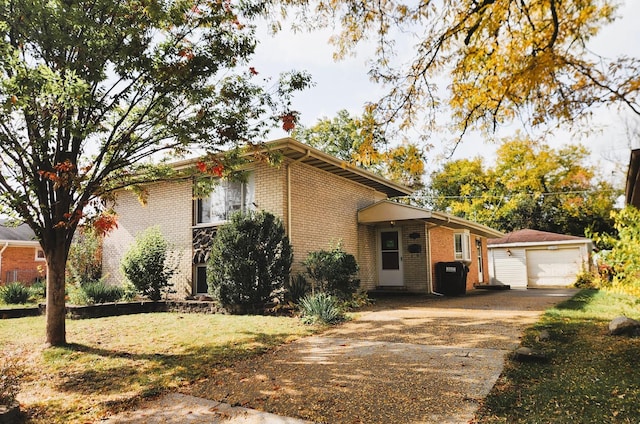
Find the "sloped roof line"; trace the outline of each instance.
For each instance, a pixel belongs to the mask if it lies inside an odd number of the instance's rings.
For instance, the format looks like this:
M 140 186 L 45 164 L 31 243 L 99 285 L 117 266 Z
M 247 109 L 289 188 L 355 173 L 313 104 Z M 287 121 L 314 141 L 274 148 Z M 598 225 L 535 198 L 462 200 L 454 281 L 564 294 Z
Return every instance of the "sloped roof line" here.
M 286 157 L 294 161 L 303 163 L 350 180 L 374 189 L 387 195 L 387 197 L 398 197 L 410 195 L 414 190 L 402 184 L 392 181 L 314 148 L 298 141 L 290 137 L 286 137 L 265 142 L 262 145 L 264 151 L 279 151 Z M 192 158 L 173 163 L 172 166 L 177 169 L 194 165 L 200 158 Z
M 500 238 L 488 239 L 488 244 L 491 245 L 515 243 L 530 243 L 572 241 L 580 242 L 591 241 L 587 238 L 544 231 L 529 229 L 522 229 L 507 234 Z
M 484 225 L 445 213 L 406 204 L 396 202 L 392 200 L 386 199 L 365 207 L 358 211 L 358 222 L 365 224 L 374 224 L 383 222 L 398 221 L 421 221 L 456 229 L 468 229 L 479 235 L 486 237 L 493 237 L 503 234 L 499 231 L 491 228 Z
M 35 234 L 31 228 L 26 224 L 21 224 L 16 226 L 12 225 L 8 225 L 8 220 L 0 220 L 0 242 L 14 241 L 23 242 L 37 242 Z

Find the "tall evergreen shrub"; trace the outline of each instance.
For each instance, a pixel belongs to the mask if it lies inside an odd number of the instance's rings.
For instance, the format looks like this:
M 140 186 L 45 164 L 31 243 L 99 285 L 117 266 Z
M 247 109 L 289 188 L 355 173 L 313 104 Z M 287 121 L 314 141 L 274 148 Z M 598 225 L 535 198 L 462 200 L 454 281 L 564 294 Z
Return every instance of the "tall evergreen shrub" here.
M 292 249 L 281 220 L 267 212 L 233 213 L 229 223 L 220 227 L 213 242 L 209 260 L 207 266 L 207 276 L 210 294 L 223 305 L 262 305 L 276 298 L 282 300 L 285 283 L 289 277 L 292 260 Z

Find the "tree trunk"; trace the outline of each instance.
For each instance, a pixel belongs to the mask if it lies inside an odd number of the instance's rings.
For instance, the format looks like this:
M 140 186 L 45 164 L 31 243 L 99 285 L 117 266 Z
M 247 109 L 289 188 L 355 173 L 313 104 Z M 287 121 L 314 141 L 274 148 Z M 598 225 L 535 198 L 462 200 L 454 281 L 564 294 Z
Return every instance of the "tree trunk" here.
M 48 270 L 47 277 L 46 316 L 46 343 L 50 346 L 60 346 L 66 344 L 66 338 L 65 317 L 66 313 L 65 306 L 65 282 L 66 254 L 63 240 L 60 246 L 56 246 L 46 253 Z

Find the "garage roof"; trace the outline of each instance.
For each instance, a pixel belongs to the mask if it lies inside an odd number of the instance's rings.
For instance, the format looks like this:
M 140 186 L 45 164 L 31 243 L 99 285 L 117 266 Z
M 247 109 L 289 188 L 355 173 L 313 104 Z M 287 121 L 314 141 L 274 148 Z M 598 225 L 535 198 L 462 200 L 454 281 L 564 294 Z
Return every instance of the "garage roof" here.
M 592 243 L 590 239 L 586 238 L 543 231 L 528 229 L 522 229 L 507 234 L 503 237 L 499 238 L 488 239 L 487 244 L 490 246 L 503 245 L 507 244 L 511 245 L 518 244 L 538 244 L 579 243 Z

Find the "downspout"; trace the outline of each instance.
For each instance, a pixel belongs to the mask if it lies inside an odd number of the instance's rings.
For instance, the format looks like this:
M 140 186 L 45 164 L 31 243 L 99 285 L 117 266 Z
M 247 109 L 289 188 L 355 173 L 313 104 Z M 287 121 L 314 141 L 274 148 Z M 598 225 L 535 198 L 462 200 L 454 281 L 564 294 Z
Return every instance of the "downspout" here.
M 311 153 L 310 149 L 307 149 L 305 155 L 291 162 L 287 166 L 287 225 L 288 235 L 290 242 L 292 239 L 292 223 L 291 188 L 291 166 L 296 163 L 298 163 L 309 157 Z
M 431 253 L 432 255 L 431 246 L 430 230 L 429 226 L 426 226 L 426 231 L 428 244 L 429 266 L 429 289 L 430 293 L 439 296 L 444 296 L 443 294 L 439 293 L 434 290 L 434 284 L 433 277 L 434 273 L 432 263 L 432 258 Z
M 8 247 L 9 245 L 9 241 L 6 241 L 5 244 L 0 251 L 0 281 L 2 281 L 2 256 L 4 252 Z

